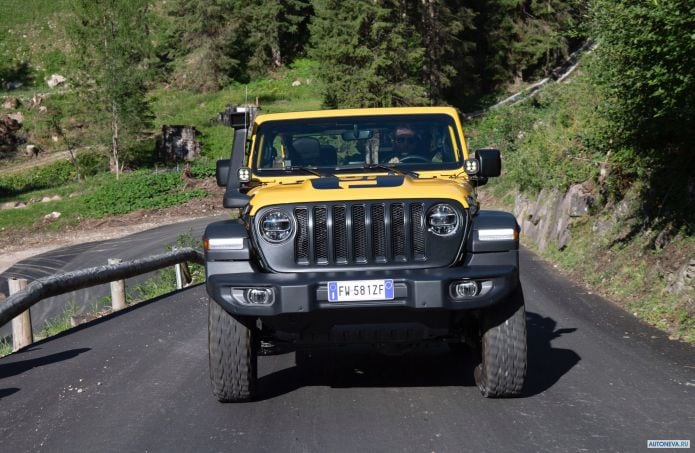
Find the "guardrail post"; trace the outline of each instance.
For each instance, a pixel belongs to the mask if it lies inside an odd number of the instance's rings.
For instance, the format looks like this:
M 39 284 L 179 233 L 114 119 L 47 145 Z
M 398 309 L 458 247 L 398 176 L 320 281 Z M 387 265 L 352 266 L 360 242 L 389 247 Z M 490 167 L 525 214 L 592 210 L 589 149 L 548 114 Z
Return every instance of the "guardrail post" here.
M 26 310 L 12 320 L 13 353 L 33 343 L 33 334 L 31 321 L 30 310 Z M 8 280 L 10 296 L 21 291 L 27 287 L 27 279 L 11 278 Z
M 112 311 L 115 312 L 126 308 L 125 280 L 117 280 L 110 283 L 112 303 Z M 123 261 L 120 259 L 109 259 L 107 264 L 118 264 Z

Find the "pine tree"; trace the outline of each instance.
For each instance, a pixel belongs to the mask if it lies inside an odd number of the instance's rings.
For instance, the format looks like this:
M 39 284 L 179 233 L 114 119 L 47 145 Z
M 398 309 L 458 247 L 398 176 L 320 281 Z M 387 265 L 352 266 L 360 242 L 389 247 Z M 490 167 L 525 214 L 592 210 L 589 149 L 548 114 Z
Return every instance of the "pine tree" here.
M 247 77 L 247 62 L 249 58 L 243 14 L 243 2 L 239 0 L 174 0 L 168 11 L 173 20 L 169 34 L 168 45 L 175 63 L 174 74 L 174 82 L 181 87 L 202 91 L 210 91 L 219 89 L 233 80 L 245 81 Z
M 117 177 L 124 166 L 120 155 L 128 143 L 139 138 L 150 127 L 152 116 L 146 94 L 146 84 L 150 76 L 152 48 L 149 36 L 149 0 L 74 0 L 74 19 L 70 31 L 77 67 L 81 75 L 78 79 L 85 102 L 90 104 L 93 111 L 109 124 L 111 147 L 111 161 Z
M 468 83 L 473 67 L 472 54 L 476 44 L 463 38 L 464 32 L 472 30 L 474 14 L 472 10 L 462 5 L 460 1 L 436 0 L 422 0 L 416 9 L 409 13 L 414 20 L 422 38 L 424 51 L 423 72 L 423 81 L 427 89 L 428 97 L 432 103 L 440 103 L 453 94 L 460 96 L 472 93 Z M 455 94 L 446 89 L 456 86 Z
M 311 27 L 312 39 L 311 55 L 320 63 L 319 75 L 327 86 L 324 95 L 324 105 L 331 107 L 368 107 L 422 104 L 427 102 L 420 75 L 423 53 L 420 36 L 411 24 L 403 3 L 395 0 L 316 0 L 314 4 L 316 15 Z
M 291 61 L 294 57 L 302 52 L 308 40 L 308 25 L 312 12 L 311 2 L 307 0 L 267 0 L 261 3 L 249 1 L 243 11 L 244 21 L 247 25 L 247 36 L 246 45 L 254 51 L 250 54 L 249 67 L 257 74 L 261 74 L 270 69 L 276 69 Z

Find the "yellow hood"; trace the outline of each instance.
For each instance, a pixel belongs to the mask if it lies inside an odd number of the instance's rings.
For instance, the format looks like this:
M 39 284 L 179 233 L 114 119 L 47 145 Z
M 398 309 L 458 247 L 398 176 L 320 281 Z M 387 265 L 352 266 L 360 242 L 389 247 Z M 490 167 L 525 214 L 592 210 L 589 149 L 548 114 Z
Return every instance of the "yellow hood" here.
M 333 202 L 363 200 L 396 199 L 451 199 L 459 201 L 464 207 L 469 208 L 467 196 L 472 193 L 473 188 L 465 179 L 445 178 L 431 178 L 423 179 L 397 175 L 360 175 L 352 176 L 309 178 L 289 183 L 276 183 L 257 187 L 248 192 L 252 197 L 250 203 L 251 208 L 250 215 L 254 215 L 257 211 L 265 206 L 288 203 L 299 204 L 317 202 Z

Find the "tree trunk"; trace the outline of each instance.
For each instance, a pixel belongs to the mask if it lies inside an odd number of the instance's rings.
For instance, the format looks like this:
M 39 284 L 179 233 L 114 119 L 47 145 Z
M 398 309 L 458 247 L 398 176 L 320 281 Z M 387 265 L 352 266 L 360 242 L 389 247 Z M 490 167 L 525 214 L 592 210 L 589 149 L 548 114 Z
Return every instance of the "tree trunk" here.
M 116 105 L 112 102 L 112 148 L 111 152 L 112 156 L 112 162 L 115 164 L 116 178 L 118 181 L 120 174 L 119 149 L 119 133 L 118 114 Z

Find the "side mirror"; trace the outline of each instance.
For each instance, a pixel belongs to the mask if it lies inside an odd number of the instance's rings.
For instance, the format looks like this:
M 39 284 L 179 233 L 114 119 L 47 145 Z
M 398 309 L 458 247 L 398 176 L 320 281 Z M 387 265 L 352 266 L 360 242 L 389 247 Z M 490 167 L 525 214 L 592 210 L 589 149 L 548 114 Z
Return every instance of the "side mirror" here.
M 229 175 L 230 167 L 230 159 L 223 159 L 216 162 L 216 181 L 219 187 L 225 187 L 227 184 Z
M 479 163 L 479 170 L 476 176 L 484 178 L 500 176 L 501 172 L 501 162 L 500 151 L 496 149 L 487 148 L 489 149 L 479 149 L 475 151 L 475 156 Z

